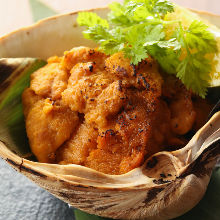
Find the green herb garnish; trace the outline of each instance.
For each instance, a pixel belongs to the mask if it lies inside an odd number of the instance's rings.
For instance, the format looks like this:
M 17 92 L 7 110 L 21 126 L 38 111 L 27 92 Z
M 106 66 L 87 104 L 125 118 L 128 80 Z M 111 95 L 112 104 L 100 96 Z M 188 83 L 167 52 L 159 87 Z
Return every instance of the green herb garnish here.
M 183 28 L 181 21 L 166 21 L 164 18 L 167 13 L 174 12 L 174 4 L 167 0 L 125 0 L 123 4 L 115 2 L 109 5 L 111 11 L 108 15 L 108 19 L 102 19 L 97 14 L 90 12 L 80 12 L 77 19 L 79 25 L 88 27 L 84 32 L 85 38 L 93 40 L 100 45 L 99 49 L 109 55 L 122 51 L 125 57 L 130 59 L 132 64 L 136 65 L 149 56 L 153 57 L 167 73 L 174 74 L 184 83 L 187 88 L 204 98 L 207 92 L 207 87 L 209 86 L 210 74 L 212 69 L 211 60 L 207 58 L 207 54 L 213 54 L 217 52 L 217 43 L 213 34 L 208 30 L 208 26 L 200 21 L 194 20 L 187 30 Z M 166 29 L 175 24 L 175 29 L 169 38 L 166 34 Z

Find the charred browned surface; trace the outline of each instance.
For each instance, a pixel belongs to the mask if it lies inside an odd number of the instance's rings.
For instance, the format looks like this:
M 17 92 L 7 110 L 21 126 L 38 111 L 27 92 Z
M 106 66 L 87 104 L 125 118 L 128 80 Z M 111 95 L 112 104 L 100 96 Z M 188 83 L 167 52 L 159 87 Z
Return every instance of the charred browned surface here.
M 5 60 L 7 59 L 0 59 L 0 82 L 1 88 L 3 85 L 5 84 L 3 84 L 6 79 L 12 74 L 15 69 L 16 71 L 17 65 L 8 65 L 7 61 Z
M 66 52 L 63 57 L 53 57 L 48 59 L 48 64 L 31 75 L 30 87 L 23 92 L 23 102 L 27 133 L 32 151 L 40 162 L 66 164 L 76 164 L 86 166 L 107 174 L 122 174 L 142 165 L 145 160 L 155 153 L 170 148 L 180 148 L 188 141 L 182 136 L 192 129 L 195 121 L 195 116 L 199 111 L 195 112 L 192 100 L 192 95 L 179 80 L 174 77 L 160 74 L 156 62 L 149 58 L 136 66 L 130 64 L 130 60 L 125 58 L 121 52 L 108 56 L 97 50 L 84 47 L 79 47 Z M 150 169 L 155 167 L 157 162 L 155 157 L 145 165 Z M 162 178 L 155 180 L 158 185 L 167 181 Z M 201 109 L 198 104 L 197 109 Z
M 155 198 L 160 192 L 164 190 L 164 188 L 152 188 L 154 189 L 149 189 L 149 191 L 148 191 L 146 199 L 145 198 L 144 203 L 148 204 L 150 202 L 154 199 L 155 199 Z
M 183 178 L 193 173 L 194 174 L 198 177 L 201 178 L 207 175 L 210 175 L 211 171 L 212 173 L 213 168 L 209 166 L 207 166 L 207 164 L 212 162 L 213 161 L 217 160 L 217 159 L 220 155 L 220 141 L 218 141 L 210 146 L 210 147 L 205 149 L 193 163 L 191 164 L 190 165 L 184 173 L 184 174 L 179 177 L 179 178 Z
M 152 157 L 152 159 L 148 161 L 146 165 L 147 165 L 146 168 L 154 168 L 158 162 L 156 157 Z

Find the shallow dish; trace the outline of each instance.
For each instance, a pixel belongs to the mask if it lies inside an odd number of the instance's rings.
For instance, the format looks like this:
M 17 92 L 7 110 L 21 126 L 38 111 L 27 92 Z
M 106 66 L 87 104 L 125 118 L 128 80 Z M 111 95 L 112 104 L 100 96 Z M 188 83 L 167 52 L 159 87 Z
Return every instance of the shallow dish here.
M 20 149 L 22 147 L 15 142 L 9 140 L 14 139 L 3 129 L 6 133 L 1 132 L 0 139 L 0 156 L 4 159 L 14 168 L 59 198 L 78 208 L 94 214 L 112 218 L 135 219 L 141 218 L 154 219 L 167 219 L 176 217 L 184 213 L 196 205 L 205 193 L 213 167 L 220 153 L 219 142 L 216 145 L 211 143 L 219 139 L 220 135 L 219 133 L 220 115 L 218 112 L 194 137 L 185 148 L 171 153 L 165 152 L 161 152 L 148 159 L 143 166 L 123 175 L 116 176 L 103 174 L 88 168 L 77 165 L 58 165 L 37 163 L 23 158 L 28 155 L 28 150 Z M 83 28 L 76 25 L 77 12 L 53 17 L 41 21 L 34 25 L 19 30 L 0 38 L 0 57 L 36 57 L 45 59 L 53 55 L 61 55 L 64 50 L 68 50 L 73 47 L 82 45 L 93 47 L 96 45 L 83 38 L 82 33 Z M 220 27 L 220 17 L 206 13 L 196 12 L 212 23 Z M 90 10 L 97 13 L 103 17 L 107 16 L 108 8 Z M 161 172 L 167 177 L 161 178 Z M 161 168 L 166 166 L 166 170 Z M 4 89 L 0 93 L 5 92 Z

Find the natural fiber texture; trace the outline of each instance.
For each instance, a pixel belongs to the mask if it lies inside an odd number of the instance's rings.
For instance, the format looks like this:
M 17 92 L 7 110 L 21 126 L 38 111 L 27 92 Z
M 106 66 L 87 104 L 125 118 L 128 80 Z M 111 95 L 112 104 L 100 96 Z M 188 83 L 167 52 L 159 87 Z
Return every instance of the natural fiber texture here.
M 189 144 L 180 150 L 173 152 L 161 152 L 154 155 L 145 162 L 143 166 L 123 175 L 116 176 L 103 174 L 88 168 L 77 165 L 63 165 L 43 164 L 31 161 L 18 156 L 22 151 L 18 150 L 23 147 L 14 140 L 12 134 L 6 130 L 4 125 L 1 129 L 1 134 L 8 134 L 0 136 L 0 140 L 4 139 L 4 143 L 0 141 L 0 156 L 19 172 L 25 175 L 33 181 L 59 198 L 75 207 L 90 213 L 102 216 L 114 218 L 133 219 L 143 218 L 148 219 L 168 219 L 173 218 L 182 214 L 189 210 L 197 204 L 205 193 L 210 177 L 213 168 L 220 153 L 219 138 L 220 140 L 220 112 L 217 112 L 210 120 L 194 137 Z M 71 47 L 81 45 L 86 45 L 91 46 L 88 41 L 84 41 L 81 35 L 81 28 L 73 25 L 73 20 L 76 19 L 77 14 L 71 14 L 49 19 L 32 27 L 19 31 L 0 39 L 0 56 L 24 56 L 26 57 L 31 56 L 45 58 L 51 55 L 58 54 Z M 10 150 L 12 141 L 16 148 L 17 155 Z M 106 9 L 97 11 L 101 14 L 105 14 Z M 4 112 L 1 108 L 1 118 L 4 118 Z M 4 94 L 8 95 L 8 90 L 3 90 Z M 12 89 L 14 84 L 12 82 L 9 87 Z M 12 101 L 17 96 L 12 96 Z M 11 107 L 8 103 L 7 108 Z M 12 81 L 17 78 L 11 78 Z

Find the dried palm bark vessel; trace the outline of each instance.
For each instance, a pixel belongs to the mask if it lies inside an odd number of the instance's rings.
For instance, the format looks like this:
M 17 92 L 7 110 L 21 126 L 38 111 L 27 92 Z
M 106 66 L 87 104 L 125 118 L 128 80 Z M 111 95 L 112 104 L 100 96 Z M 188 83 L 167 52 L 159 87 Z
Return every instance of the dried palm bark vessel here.
M 159 152 L 147 160 L 142 166 L 122 175 L 107 175 L 79 165 L 60 165 L 39 163 L 27 159 L 30 155 L 26 137 L 20 97 L 23 90 L 27 85 L 30 73 L 44 65 L 44 61 L 28 58 L 22 59 L 2 59 L 0 63 L 0 120 L 0 156 L 19 172 L 23 174 L 43 188 L 47 190 L 57 197 L 77 208 L 96 215 L 118 219 L 170 219 L 178 216 L 189 210 L 197 204 L 205 193 L 213 169 L 220 154 L 220 113 L 218 109 L 208 122 L 202 127 L 185 147 L 179 150 L 171 152 Z M 82 28 L 75 25 L 77 13 L 73 13 L 47 19 L 33 26 L 15 32 L 0 39 L 0 57 L 39 57 L 43 59 L 55 54 L 60 54 L 65 50 L 75 46 L 83 45 L 92 47 L 91 43 L 82 38 L 81 32 Z M 205 18 L 220 26 L 220 18 L 216 16 L 207 14 L 200 14 Z M 94 9 L 101 16 L 106 15 L 107 9 Z M 215 94 L 220 92 L 217 87 Z

